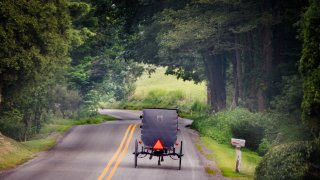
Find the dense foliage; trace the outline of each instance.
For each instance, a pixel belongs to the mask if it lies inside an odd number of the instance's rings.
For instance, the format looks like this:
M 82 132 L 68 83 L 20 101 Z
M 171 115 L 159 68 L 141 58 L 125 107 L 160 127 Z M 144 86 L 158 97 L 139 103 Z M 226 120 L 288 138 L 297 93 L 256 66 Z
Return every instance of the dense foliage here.
M 194 1 L 185 1 L 175 5 L 166 0 L 148 16 L 138 18 L 142 19 L 138 25 L 133 27 L 136 32 L 132 37 L 136 40 L 130 44 L 127 58 L 147 63 L 167 66 L 167 72 L 185 80 L 206 81 L 208 88 L 208 103 L 216 114 L 202 117 L 195 121 L 193 126 L 202 134 L 210 137 L 222 143 L 228 143 L 231 136 L 241 137 L 246 139 L 250 148 L 262 154 L 266 153 L 268 149 L 288 142 L 301 141 L 307 143 L 319 137 L 319 74 L 319 1 L 313 0 L 309 2 L 300 0 L 290 1 L 286 0 L 274 1 L 242 1 L 234 0 L 208 1 L 196 0 Z M 255 112 L 263 112 L 254 118 L 250 118 L 250 112 L 245 113 L 246 121 L 240 116 L 233 116 L 238 110 L 227 112 L 227 107 L 233 109 L 238 106 L 243 107 Z M 269 164 L 262 166 L 270 171 L 273 165 Z M 159 1 L 147 2 L 149 6 L 155 5 Z M 274 179 L 276 176 L 265 175 L 264 178 Z M 300 169 L 296 164 L 292 163 L 292 169 Z M 257 173 L 257 179 L 262 178 L 262 173 Z M 279 172 L 286 169 L 281 166 Z M 281 154 L 275 154 L 276 159 Z M 309 126 L 304 126 L 306 121 Z M 306 161 L 311 161 L 307 157 Z
M 297 142 L 287 143 L 275 147 L 265 155 L 256 170 L 256 179 L 266 180 L 277 179 L 316 179 L 320 176 L 316 166 L 319 162 L 320 147 L 318 143 L 314 142 L 307 142 L 299 141 Z
M 316 0 L 310 0 L 310 6 L 305 13 L 303 17 L 302 34 L 303 32 L 303 45 L 302 56 L 300 62 L 300 71 L 303 77 L 303 93 L 304 93 L 302 105 L 303 113 L 303 119 L 309 123 L 310 127 L 313 131 L 317 137 L 320 137 L 320 48 L 319 50 L 320 39 L 319 35 L 320 31 L 320 2 Z
M 238 108 L 232 111 L 220 112 L 212 116 L 208 116 L 200 117 L 196 118 L 192 126 L 196 129 L 203 135 L 210 137 L 217 141 L 217 142 L 225 144 L 229 144 L 232 137 L 243 138 L 241 139 L 246 139 L 246 145 L 249 149 L 256 150 L 261 142 L 264 135 L 264 131 L 265 127 L 261 124 L 263 119 L 260 114 L 256 113 L 252 113 L 245 109 Z
M 172 5 L 169 1 L 163 4 L 162 9 L 155 9 L 153 18 L 144 17 L 140 24 L 136 28 L 137 34 L 134 36 L 135 40 L 129 47 L 128 57 L 140 61 L 161 65 L 168 66 L 167 72 L 185 80 L 193 80 L 197 82 L 205 80 L 208 85 L 208 101 L 215 112 L 225 109 L 228 105 L 233 108 L 240 105 L 255 111 L 265 111 L 274 97 L 280 94 L 282 90 L 283 77 L 290 78 L 298 73 L 296 63 L 299 59 L 300 43 L 296 38 L 297 30 L 292 27 L 299 20 L 301 8 L 307 3 L 301 1 L 236 1 L 222 0 L 224 1 L 185 1 L 177 6 Z
M 19 140 L 25 140 L 40 132 L 41 128 L 50 118 L 52 114 L 66 118 L 91 115 L 96 113 L 102 100 L 109 101 L 113 99 L 118 100 L 126 99 L 134 90 L 133 82 L 141 73 L 143 68 L 136 63 L 124 60 L 123 55 L 125 42 L 121 36 L 125 20 L 118 11 L 123 7 L 114 6 L 112 1 L 101 1 L 87 2 L 62 0 L 54 1 L 39 1 L 35 0 L 29 1 L 0 1 L 0 47 L 0 132 Z
M 63 0 L 53 2 L 37 1 L 0 1 L 0 17 L 1 21 L 0 32 L 0 97 L 0 125 L 0 130 L 7 134 L 15 133 L 14 137 L 18 139 L 26 138 L 31 134 L 38 133 L 41 127 L 41 123 L 44 119 L 43 112 L 49 108 L 49 88 L 54 86 L 67 66 L 69 61 L 67 55 L 70 43 L 71 19 L 68 13 L 67 2 Z
M 144 69 L 140 63 L 160 65 L 168 67 L 166 73 L 175 75 L 179 78 L 197 82 L 206 81 L 208 89 L 208 108 L 200 102 L 195 102 L 188 107 L 188 111 L 204 111 L 211 110 L 209 114 L 196 120 L 193 126 L 203 134 L 221 143 L 229 143 L 231 136 L 246 139 L 248 148 L 266 155 L 256 172 L 256 179 L 281 179 L 319 177 L 319 158 L 316 154 L 320 131 L 320 35 L 320 4 L 318 0 L 221 0 L 104 0 L 70 1 L 66 0 L 46 1 L 2 0 L 0 6 L 0 131 L 16 139 L 25 140 L 40 132 L 43 123 L 49 120 L 50 113 L 67 118 L 95 114 L 101 101 L 111 102 L 128 99 L 134 90 L 134 82 Z M 163 107 L 182 106 L 185 96 L 179 92 L 168 92 L 152 91 L 141 102 L 143 106 L 158 105 Z M 274 166 L 278 166 L 277 171 L 273 170 Z

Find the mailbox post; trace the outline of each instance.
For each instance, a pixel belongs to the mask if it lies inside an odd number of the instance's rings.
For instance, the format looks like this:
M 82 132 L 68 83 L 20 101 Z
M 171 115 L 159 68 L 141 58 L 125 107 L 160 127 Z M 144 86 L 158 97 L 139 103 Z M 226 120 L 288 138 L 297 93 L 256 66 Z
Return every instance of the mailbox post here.
M 241 147 L 244 147 L 245 145 L 245 140 L 241 139 L 232 138 L 231 141 L 231 143 L 234 147 L 235 145 L 236 155 L 236 167 L 235 171 L 238 173 L 240 172 L 241 164 L 241 160 L 242 156 L 241 151 Z

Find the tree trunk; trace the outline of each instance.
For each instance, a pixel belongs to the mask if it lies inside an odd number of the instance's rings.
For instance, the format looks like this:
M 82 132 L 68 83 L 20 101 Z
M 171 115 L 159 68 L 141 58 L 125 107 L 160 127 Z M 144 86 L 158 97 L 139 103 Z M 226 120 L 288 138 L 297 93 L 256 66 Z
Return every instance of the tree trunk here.
M 0 83 L 0 106 L 1 108 L 2 100 L 2 85 Z
M 40 110 L 43 110 L 39 107 L 38 107 L 34 114 L 34 120 L 36 124 L 36 133 L 40 133 L 41 127 L 41 119 L 42 111 Z
M 207 82 L 207 104 L 210 105 L 211 105 L 211 91 L 209 86 L 209 82 Z
M 231 109 L 233 109 L 238 106 L 238 102 L 239 96 L 242 100 L 243 96 L 243 92 L 242 79 L 242 64 L 240 54 L 240 43 L 239 34 L 234 34 L 234 60 L 232 61 L 233 65 L 233 72 L 234 88 L 233 103 L 232 101 Z
M 233 78 L 234 90 L 233 99 L 232 103 L 230 107 L 231 110 L 237 107 L 238 105 L 239 92 L 238 87 L 237 71 L 237 63 L 236 59 L 234 59 L 232 60 L 233 70 Z
M 269 86 L 268 77 L 270 75 L 272 68 L 272 59 L 273 55 L 272 42 L 272 33 L 271 24 L 266 24 L 268 25 L 264 25 L 261 32 L 262 42 L 262 48 L 263 66 L 262 83 L 259 88 L 257 92 L 258 106 L 258 111 L 260 111 L 261 112 L 266 110 L 266 94 L 265 96 L 266 91 Z
M 263 51 L 264 63 L 264 67 L 266 75 L 269 75 L 272 69 L 272 60 L 273 56 L 272 39 L 272 32 L 271 25 L 267 25 L 264 27 L 263 34 Z
M 221 55 L 211 55 L 206 57 L 205 61 L 207 78 L 208 78 L 208 86 L 210 90 L 210 104 L 213 109 L 214 112 L 217 112 L 226 108 L 226 100 L 225 79 L 225 61 L 223 60 Z
M 250 31 L 247 36 L 248 40 L 249 41 L 247 46 L 249 47 L 249 55 L 245 62 L 244 63 L 244 69 L 245 73 L 243 74 L 247 75 L 243 78 L 246 80 L 245 92 L 244 95 L 243 100 L 245 100 L 246 107 L 252 111 L 257 110 L 257 85 L 258 87 L 257 82 L 258 77 L 257 73 L 252 73 L 257 70 L 258 65 L 257 61 L 261 61 L 261 58 L 259 54 L 257 49 L 259 49 L 260 48 L 259 39 L 256 38 L 256 35 L 257 31 Z
M 257 92 L 257 99 L 258 107 L 258 111 L 261 112 L 265 111 L 266 107 L 265 106 L 265 97 L 263 93 L 265 92 L 261 89 L 260 88 Z
M 235 51 L 236 65 L 237 77 L 238 91 L 239 91 L 238 93 L 240 98 L 243 98 L 243 94 L 242 89 L 243 91 L 242 78 L 242 64 L 240 54 L 240 45 L 239 34 L 235 34 Z
M 23 121 L 25 126 L 24 133 L 24 142 L 28 141 L 27 140 L 27 137 L 30 124 L 31 118 L 31 114 L 29 112 L 25 112 L 23 117 Z

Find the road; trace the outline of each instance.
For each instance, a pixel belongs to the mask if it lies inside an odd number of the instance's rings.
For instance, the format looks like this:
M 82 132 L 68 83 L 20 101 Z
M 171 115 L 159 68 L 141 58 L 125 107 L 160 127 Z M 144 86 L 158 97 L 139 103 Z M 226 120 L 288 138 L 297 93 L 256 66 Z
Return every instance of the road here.
M 120 119 L 119 121 L 110 121 L 95 125 L 83 125 L 74 127 L 58 142 L 56 146 L 47 152 L 41 154 L 32 160 L 12 170 L 0 174 L 0 179 L 5 180 L 70 180 L 74 179 L 79 180 L 118 179 L 134 179 L 138 180 L 147 179 L 165 180 L 178 179 L 190 179 L 194 180 L 211 179 L 205 172 L 200 156 L 192 141 L 192 134 L 184 126 L 189 124 L 193 121 L 187 120 L 179 120 L 180 130 L 178 134 L 178 142 L 183 141 L 184 154 L 182 161 L 182 169 L 178 171 L 178 161 L 173 160 L 166 156 L 160 167 L 157 164 L 157 159 L 141 158 L 138 159 L 138 167 L 134 169 L 134 157 L 132 153 L 134 150 L 134 143 L 135 139 L 140 139 L 139 118 L 141 111 L 121 110 L 100 110 L 100 113 L 114 116 Z

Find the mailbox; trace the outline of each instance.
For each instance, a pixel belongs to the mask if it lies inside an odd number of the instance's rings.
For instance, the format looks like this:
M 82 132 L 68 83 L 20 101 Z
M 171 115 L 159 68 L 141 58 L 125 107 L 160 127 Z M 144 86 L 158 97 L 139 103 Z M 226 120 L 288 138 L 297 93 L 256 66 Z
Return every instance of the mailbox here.
M 231 140 L 231 144 L 237 147 L 244 147 L 245 145 L 245 140 L 241 139 L 232 138 Z
M 242 154 L 241 156 L 241 152 L 240 148 L 245 146 L 245 140 L 241 139 L 231 138 L 231 143 L 234 147 L 235 145 L 236 155 L 236 167 L 235 171 L 238 173 L 240 172 L 241 162 L 242 156 L 241 158 Z

